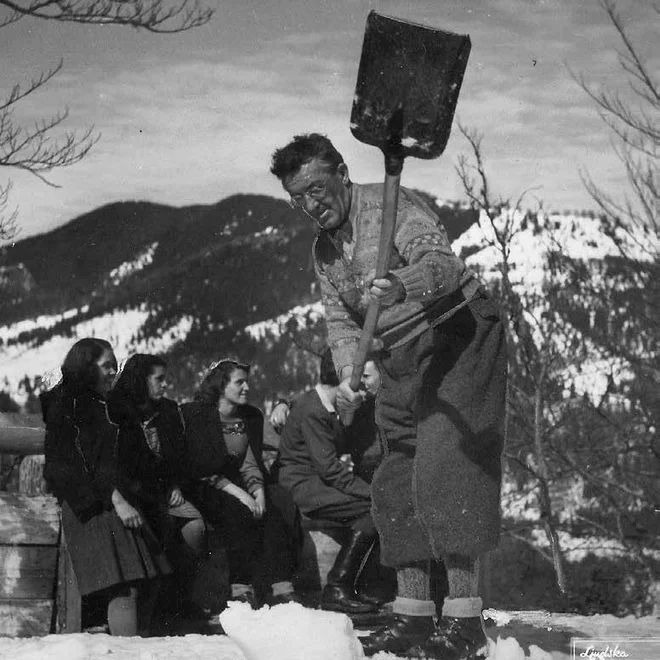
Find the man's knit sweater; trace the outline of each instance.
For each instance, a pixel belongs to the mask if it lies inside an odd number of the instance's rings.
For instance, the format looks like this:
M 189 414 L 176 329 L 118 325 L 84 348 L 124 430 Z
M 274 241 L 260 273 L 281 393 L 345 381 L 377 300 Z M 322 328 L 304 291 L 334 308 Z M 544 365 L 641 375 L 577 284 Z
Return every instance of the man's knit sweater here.
M 398 200 L 396 234 L 389 269 L 401 282 L 405 290 L 405 300 L 380 310 L 377 333 L 387 347 L 404 343 L 441 320 L 448 318 L 475 294 L 479 286 L 475 276 L 452 251 L 445 231 L 428 205 L 412 191 L 401 187 Z M 316 274 L 324 303 L 329 344 L 337 372 L 352 362 L 369 302 L 368 284 L 375 272 L 382 218 L 383 184 L 353 185 L 350 211 L 348 221 L 334 231 L 320 231 L 313 248 Z

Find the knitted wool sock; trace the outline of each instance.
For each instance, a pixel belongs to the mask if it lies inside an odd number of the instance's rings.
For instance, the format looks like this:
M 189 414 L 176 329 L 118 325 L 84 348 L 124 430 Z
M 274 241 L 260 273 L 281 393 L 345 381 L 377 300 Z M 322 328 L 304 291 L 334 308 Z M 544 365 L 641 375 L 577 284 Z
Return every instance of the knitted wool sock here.
M 479 559 L 472 558 L 464 555 L 450 554 L 445 557 L 445 564 L 447 572 L 448 584 L 449 591 L 448 598 L 478 597 L 479 593 Z
M 107 610 L 110 634 L 114 636 L 136 636 L 138 632 L 137 609 L 137 588 L 131 587 L 117 595 L 110 597 Z
M 397 568 L 397 575 L 398 593 L 393 605 L 393 612 L 410 616 L 436 616 L 436 606 L 431 597 L 430 561 L 423 561 L 407 567 Z
M 231 594 L 233 598 L 241 596 L 247 593 L 252 593 L 253 589 L 251 585 L 240 583 L 232 583 L 231 586 Z
M 483 604 L 479 594 L 479 559 L 453 554 L 445 556 L 445 562 L 447 573 L 449 592 L 443 603 L 442 615 L 452 617 L 476 617 L 480 616 Z
M 291 581 L 282 581 L 274 583 L 271 585 L 273 596 L 287 595 L 293 593 L 294 589 Z

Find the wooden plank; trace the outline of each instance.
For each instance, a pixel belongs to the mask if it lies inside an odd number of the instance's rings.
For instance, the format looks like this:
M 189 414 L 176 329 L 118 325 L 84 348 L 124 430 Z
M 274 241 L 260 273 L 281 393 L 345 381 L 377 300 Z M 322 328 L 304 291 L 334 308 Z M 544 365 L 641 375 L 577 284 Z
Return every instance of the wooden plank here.
M 58 574 L 56 604 L 56 633 L 72 633 L 81 632 L 82 626 L 82 600 L 78 588 L 77 581 L 66 545 L 66 538 L 62 530 L 59 551 Z
M 29 574 L 25 574 L 15 578 L 9 578 L 5 576 L 0 576 L 0 599 L 15 601 L 38 599 L 53 599 L 55 582 L 55 570 L 51 574 L 37 573 Z
M 44 450 L 44 427 L 40 416 L 15 413 L 0 413 L 0 453 L 10 453 L 27 455 L 32 454 L 42 454 Z
M 13 546 L 0 546 L 0 599 L 52 599 L 54 594 L 57 566 L 58 550 L 56 546 Z
M 39 428 L 29 427 L 0 427 L 0 452 L 3 453 L 28 455 L 35 454 L 42 454 L 44 451 L 44 430 Z
M 0 636 L 19 637 L 44 636 L 50 634 L 51 630 L 54 604 L 52 600 L 35 600 L 13 601 L 0 600 Z
M 19 474 L 18 489 L 20 493 L 32 496 L 47 494 L 47 486 L 43 474 L 45 462 L 45 455 L 35 455 L 25 456 L 21 462 L 19 469 Z
M 54 498 L 50 496 L 38 496 L 32 497 L 21 494 L 0 492 L 0 545 L 57 545 L 60 524 L 59 519 L 59 506 Z
M 0 547 L 0 574 L 8 575 L 15 575 L 21 572 L 23 567 L 28 567 L 34 571 L 54 570 L 57 564 L 57 558 L 58 550 L 56 545 L 47 546 L 31 545 L 20 546 L 14 545 L 5 545 Z
M 30 413 L 10 412 L 0 412 L 0 428 L 5 427 L 31 427 L 44 429 L 45 427 L 41 414 Z

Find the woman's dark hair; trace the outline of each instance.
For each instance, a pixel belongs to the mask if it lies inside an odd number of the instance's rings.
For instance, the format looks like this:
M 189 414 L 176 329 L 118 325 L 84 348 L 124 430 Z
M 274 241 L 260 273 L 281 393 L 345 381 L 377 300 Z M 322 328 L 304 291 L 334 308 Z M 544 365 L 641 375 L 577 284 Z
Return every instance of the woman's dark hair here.
M 194 400 L 204 405 L 213 406 L 217 405 L 227 386 L 231 379 L 231 375 L 235 370 L 240 369 L 249 373 L 250 369 L 250 365 L 231 358 L 225 358 L 217 362 L 213 363 L 204 375 L 194 394 Z
M 320 371 L 320 376 L 319 374 L 320 383 L 324 385 L 335 386 L 339 385 L 339 379 L 334 364 L 331 351 L 328 347 L 321 356 Z
M 137 353 L 133 355 L 126 361 L 116 382 L 113 388 L 113 395 L 118 395 L 126 399 L 139 406 L 146 404 L 149 399 L 147 380 L 152 373 L 154 368 L 159 367 L 167 368 L 167 364 L 164 359 L 155 355 Z
M 328 164 L 332 171 L 336 171 L 338 166 L 345 161 L 342 156 L 327 137 L 318 133 L 296 135 L 290 143 L 274 152 L 270 171 L 281 181 L 289 175 L 297 173 L 303 165 L 316 158 Z
M 96 363 L 106 350 L 112 351 L 112 346 L 108 341 L 97 338 L 83 338 L 75 343 L 68 352 L 61 367 L 62 378 L 61 387 L 64 393 L 75 396 L 96 388 L 99 376 L 99 371 Z

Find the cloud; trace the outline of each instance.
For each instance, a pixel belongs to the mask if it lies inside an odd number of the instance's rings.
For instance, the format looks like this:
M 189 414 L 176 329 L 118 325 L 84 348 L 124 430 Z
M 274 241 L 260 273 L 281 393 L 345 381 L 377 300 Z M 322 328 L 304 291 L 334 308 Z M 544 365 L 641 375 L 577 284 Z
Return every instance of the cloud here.
M 255 16 L 254 28 L 247 15 L 233 26 L 231 11 L 215 33 L 202 30 L 199 45 L 188 35 L 188 51 L 170 51 L 163 46 L 124 46 L 134 56 L 129 65 L 107 48 L 81 64 L 66 69 L 16 117 L 30 122 L 70 104 L 69 129 L 94 125 L 103 137 L 87 159 L 70 169 L 53 172 L 53 180 L 64 188 L 49 189 L 27 177 L 16 177 L 15 198 L 21 205 L 21 221 L 27 229 L 63 221 L 95 206 L 119 199 L 149 199 L 170 204 L 210 203 L 236 191 L 283 195 L 278 183 L 268 172 L 271 152 L 296 133 L 318 130 L 331 136 L 348 161 L 356 180 L 376 180 L 382 178 L 382 157 L 377 149 L 358 143 L 350 133 L 348 123 L 359 57 L 364 14 L 374 3 L 363 0 L 338 0 L 338 4 L 313 11 L 310 3 L 299 1 L 266 8 Z M 592 166 L 596 178 L 616 172 L 616 160 L 609 146 L 608 135 L 588 99 L 571 78 L 568 64 L 592 80 L 616 81 L 616 37 L 593 0 L 500 0 L 488 3 L 446 1 L 440 10 L 436 2 L 401 3 L 392 0 L 378 4 L 384 12 L 471 34 L 473 47 L 457 110 L 461 121 L 482 131 L 494 184 L 513 196 L 528 186 L 542 184 L 549 205 L 577 206 L 590 204 L 577 175 L 579 163 Z M 455 128 L 445 154 L 436 162 L 408 160 L 404 169 L 403 182 L 449 198 L 462 195 L 452 169 L 457 155 L 466 147 Z M 634 30 L 647 30 L 636 17 Z

